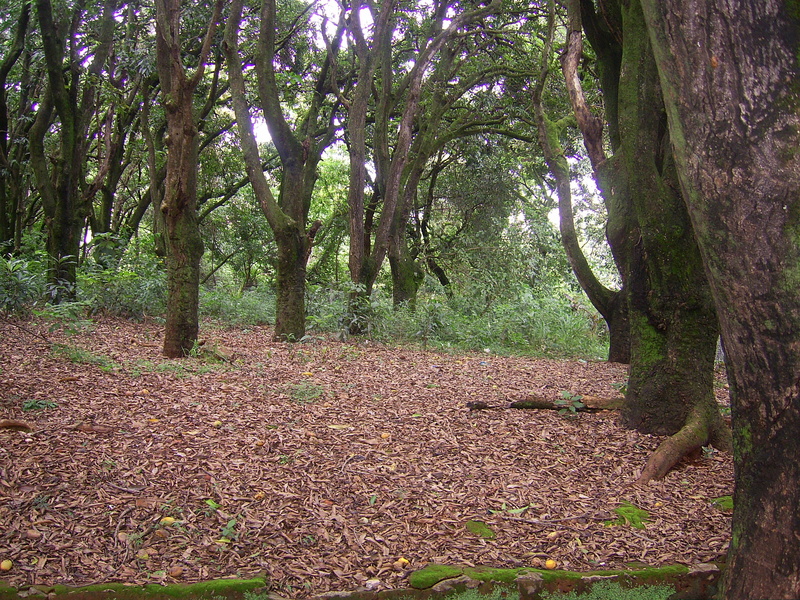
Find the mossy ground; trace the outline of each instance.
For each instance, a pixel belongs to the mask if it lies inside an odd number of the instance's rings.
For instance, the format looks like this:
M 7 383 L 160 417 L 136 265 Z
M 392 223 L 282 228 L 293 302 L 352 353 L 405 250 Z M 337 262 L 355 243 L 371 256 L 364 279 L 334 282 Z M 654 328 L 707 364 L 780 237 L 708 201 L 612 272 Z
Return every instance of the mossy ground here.
M 38 597 L 38 594 L 49 597 L 62 598 L 66 600 L 172 600 L 176 599 L 199 600 L 242 600 L 246 593 L 266 589 L 267 581 L 261 577 L 247 580 L 233 579 L 221 579 L 191 584 L 176 584 L 166 585 L 150 584 L 142 586 L 130 586 L 119 583 L 99 584 L 77 588 L 72 588 L 60 585 L 50 587 L 42 586 L 34 586 L 28 590 L 17 590 L 0 583 L 0 600 L 19 600 L 24 597 Z

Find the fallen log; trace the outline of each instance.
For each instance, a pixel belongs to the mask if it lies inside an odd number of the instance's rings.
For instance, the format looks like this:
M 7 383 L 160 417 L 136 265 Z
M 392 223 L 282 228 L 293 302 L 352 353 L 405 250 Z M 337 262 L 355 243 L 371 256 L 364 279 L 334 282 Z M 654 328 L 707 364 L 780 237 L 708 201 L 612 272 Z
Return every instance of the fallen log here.
M 494 405 L 481 401 L 468 402 L 466 406 L 472 411 L 477 410 L 500 409 L 526 409 L 557 410 L 570 409 L 570 403 L 536 396 L 532 396 L 525 399 L 511 402 L 507 405 Z M 617 410 L 622 408 L 624 401 L 623 397 L 611 398 L 603 398 L 595 396 L 586 395 L 578 398 L 581 406 L 575 406 L 575 412 L 595 412 L 603 410 Z

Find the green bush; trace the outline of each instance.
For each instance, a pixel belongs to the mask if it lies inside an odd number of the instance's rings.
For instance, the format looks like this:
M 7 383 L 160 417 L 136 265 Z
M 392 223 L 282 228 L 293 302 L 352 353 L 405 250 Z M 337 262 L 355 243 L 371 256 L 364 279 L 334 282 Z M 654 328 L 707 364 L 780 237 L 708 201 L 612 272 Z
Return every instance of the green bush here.
M 44 295 L 45 287 L 45 264 L 37 258 L 28 259 L 24 258 L 6 258 L 0 255 L 0 312 L 15 314 L 25 314 L 36 301 Z
M 213 287 L 201 287 L 200 294 L 200 314 L 202 318 L 215 319 L 231 325 L 243 326 L 262 325 L 274 323 L 275 319 L 275 292 L 267 286 L 260 286 L 243 291 L 236 289 L 230 284 L 221 284 Z
M 117 268 L 104 268 L 94 263 L 83 267 L 78 273 L 78 298 L 88 304 L 90 311 L 94 313 L 101 312 L 132 318 L 140 319 L 146 315 L 150 316 L 163 315 L 166 305 L 166 276 L 158 258 L 143 253 L 122 261 Z

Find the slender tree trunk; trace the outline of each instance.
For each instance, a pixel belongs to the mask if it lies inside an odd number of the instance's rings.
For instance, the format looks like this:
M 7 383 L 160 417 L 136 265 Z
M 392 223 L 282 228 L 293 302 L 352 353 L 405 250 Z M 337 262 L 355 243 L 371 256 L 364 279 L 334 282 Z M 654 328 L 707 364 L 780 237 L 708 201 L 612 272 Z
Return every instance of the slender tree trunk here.
M 724 584 L 724 596 L 727 600 L 800 598 L 800 391 L 800 295 L 797 290 L 800 279 L 800 152 L 800 114 L 797 110 L 797 82 L 800 77 L 797 58 L 800 29 L 794 4 L 773 0 L 756 3 L 738 0 L 715 3 L 696 0 L 642 0 L 665 100 L 671 138 L 684 196 L 711 287 L 719 318 L 731 386 L 735 477 L 733 528 Z
M 584 97 L 578 74 L 578 62 L 582 52 L 580 11 L 574 1 L 569 12 L 573 19 L 570 41 L 562 66 L 574 114 L 578 122 L 594 170 L 595 178 L 607 208 L 608 217 L 607 238 L 619 272 L 622 285 L 619 290 L 609 289 L 598 280 L 582 250 L 575 230 L 572 202 L 570 169 L 559 139 L 564 122 L 553 122 L 546 114 L 542 96 L 549 72 L 549 63 L 555 31 L 555 8 L 551 5 L 549 13 L 549 31 L 540 74 L 533 96 L 538 136 L 545 160 L 556 182 L 561 240 L 573 273 L 590 301 L 606 322 L 609 332 L 609 362 L 630 363 L 630 325 L 628 315 L 627 285 L 631 247 L 631 232 L 635 229 L 628 201 L 627 188 L 619 179 L 619 171 L 609 168 L 613 161 L 606 158 L 603 148 L 603 122 L 591 113 Z
M 158 57 L 157 64 L 167 118 L 167 151 L 165 192 L 161 207 L 164 218 L 167 255 L 168 296 L 163 355 L 174 358 L 181 357 L 189 353 L 197 340 L 198 328 L 199 266 L 203 251 L 197 217 L 197 160 L 198 156 L 197 129 L 193 108 L 193 94 L 201 77 L 222 6 L 221 0 L 217 0 L 200 55 L 199 66 L 191 78 L 187 77 L 181 58 L 180 16 L 181 8 L 179 0 L 157 0 L 156 36 Z
M 283 341 L 299 341 L 305 334 L 305 292 L 306 270 L 306 251 L 308 240 L 306 233 L 295 228 L 289 228 L 275 233 L 278 255 L 276 285 L 277 290 L 276 307 L 276 326 L 275 337 Z

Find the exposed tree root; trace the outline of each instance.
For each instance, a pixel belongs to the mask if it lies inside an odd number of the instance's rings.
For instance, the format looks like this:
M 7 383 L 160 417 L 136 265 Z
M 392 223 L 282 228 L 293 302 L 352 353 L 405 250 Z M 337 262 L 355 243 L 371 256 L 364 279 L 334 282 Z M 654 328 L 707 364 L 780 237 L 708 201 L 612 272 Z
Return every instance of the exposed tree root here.
M 706 411 L 699 407 L 695 407 L 689 414 L 685 424 L 679 431 L 662 442 L 656 450 L 651 454 L 645 467 L 637 480 L 635 485 L 643 485 L 654 479 L 661 479 L 684 457 L 699 449 L 703 446 L 709 444 L 723 451 L 732 451 L 732 443 L 730 430 L 720 417 L 718 412 Z

